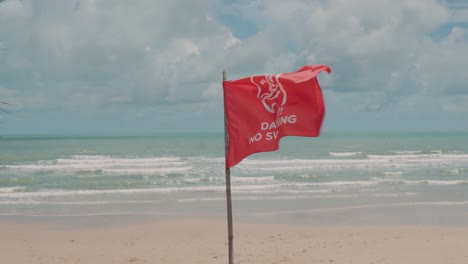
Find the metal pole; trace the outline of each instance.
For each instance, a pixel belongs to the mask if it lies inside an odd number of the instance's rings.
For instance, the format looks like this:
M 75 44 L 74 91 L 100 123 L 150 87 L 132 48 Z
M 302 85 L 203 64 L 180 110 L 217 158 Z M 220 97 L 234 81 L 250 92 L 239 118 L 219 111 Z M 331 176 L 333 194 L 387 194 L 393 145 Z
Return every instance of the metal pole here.
M 231 190 L 230 168 L 226 166 L 225 170 L 226 186 L 227 209 L 228 236 L 229 254 L 229 264 L 233 264 L 233 234 L 232 213 Z M 228 157 L 229 149 L 229 141 L 228 126 L 228 122 L 226 114 L 226 106 L 224 106 L 224 118 L 225 150 L 225 154 L 226 162 Z M 226 81 L 226 69 L 223 72 L 223 82 Z

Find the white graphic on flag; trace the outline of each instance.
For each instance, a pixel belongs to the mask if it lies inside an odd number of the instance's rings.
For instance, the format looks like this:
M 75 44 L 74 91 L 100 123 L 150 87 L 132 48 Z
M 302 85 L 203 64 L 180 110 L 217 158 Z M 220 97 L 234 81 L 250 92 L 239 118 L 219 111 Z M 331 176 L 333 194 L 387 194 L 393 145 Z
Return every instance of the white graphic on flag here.
M 280 74 L 276 75 L 254 76 L 253 75 L 250 79 L 253 84 L 258 88 L 257 98 L 260 99 L 266 110 L 271 113 L 275 113 L 283 106 L 284 106 L 287 100 L 287 95 L 284 89 L 279 81 Z

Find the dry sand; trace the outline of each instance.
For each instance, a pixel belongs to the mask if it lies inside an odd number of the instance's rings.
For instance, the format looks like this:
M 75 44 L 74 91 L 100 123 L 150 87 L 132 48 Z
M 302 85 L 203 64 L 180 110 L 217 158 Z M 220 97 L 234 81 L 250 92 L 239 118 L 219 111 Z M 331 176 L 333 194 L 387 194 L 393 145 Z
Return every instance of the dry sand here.
M 227 263 L 227 230 L 225 220 L 221 218 L 191 219 L 163 220 L 144 223 L 134 223 L 122 225 L 75 226 L 53 222 L 31 223 L 10 223 L 0 222 L 0 263 L 11 264 L 33 264 L 37 263 L 52 264 L 82 263 L 105 264 L 132 263 Z M 234 233 L 235 263 L 354 263 L 361 264 L 368 263 L 381 264 L 385 263 L 400 264 L 411 263 L 432 264 L 468 264 L 468 226 L 433 226 L 411 225 L 371 226 L 359 225 L 351 226 L 329 225 L 278 225 L 243 223 L 235 222 Z

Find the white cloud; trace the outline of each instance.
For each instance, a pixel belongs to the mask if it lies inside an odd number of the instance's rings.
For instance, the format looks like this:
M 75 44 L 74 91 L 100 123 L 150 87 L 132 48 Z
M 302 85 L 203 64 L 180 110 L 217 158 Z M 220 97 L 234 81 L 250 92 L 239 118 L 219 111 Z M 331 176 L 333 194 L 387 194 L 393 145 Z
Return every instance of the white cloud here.
M 271 41 L 284 42 L 283 46 L 292 45 L 296 47 L 298 56 L 297 63 L 302 64 L 301 58 L 306 58 L 305 63 L 327 63 L 333 68 L 333 89 L 344 92 L 357 91 L 378 91 L 388 94 L 380 100 L 387 100 L 395 95 L 414 94 L 446 94 L 459 93 L 468 94 L 468 75 L 461 73 L 462 69 L 468 68 L 467 49 L 468 45 L 464 28 L 453 28 L 450 35 L 439 41 L 433 40 L 431 34 L 452 21 L 450 8 L 439 1 L 375 1 L 371 0 L 349 1 L 342 0 L 326 1 L 273 1 L 259 0 L 252 3 L 246 1 L 238 10 L 243 10 L 246 19 L 250 19 L 261 28 Z M 273 56 L 284 56 L 284 48 L 276 54 Z M 383 105 L 384 102 L 377 101 L 375 105 Z
M 229 30 L 214 20 L 206 18 L 215 12 L 216 0 L 205 0 L 194 3 L 183 1 L 103 1 L 81 0 L 77 6 L 75 1 L 55 1 L 9 0 L 0 9 L 0 21 L 2 25 L 0 32 L 6 51 L 0 51 L 4 62 L 0 64 L 3 86 L 23 92 L 24 99 L 37 91 L 48 93 L 52 100 L 69 101 L 72 105 L 93 106 L 120 101 L 124 103 L 179 103 L 204 100 L 201 96 L 206 87 L 204 85 L 218 78 L 211 73 L 218 68 L 219 58 L 224 56 L 226 43 L 232 46 L 238 43 Z M 69 104 L 65 102 L 56 104 L 61 107 Z M 115 100 L 115 98 L 128 98 L 125 100 Z
M 452 28 L 450 34 L 443 40 L 443 44 L 448 45 L 456 43 L 458 41 L 464 42 L 466 41 L 465 37 L 467 36 L 468 30 L 465 29 L 460 27 L 455 26 L 455 27 Z
M 186 39 L 182 38 L 183 39 L 177 39 L 170 45 L 173 45 L 175 56 L 176 54 L 175 58 L 176 62 L 180 62 L 190 56 L 198 56 L 200 55 L 200 51 L 197 45 L 190 39 Z
M 440 39 L 433 39 L 431 35 L 456 22 L 466 22 L 466 4 L 462 1 L 416 0 L 412 1 L 370 0 L 290 0 L 241 0 L 230 2 L 215 0 L 186 1 L 182 0 L 164 1 L 71 0 L 65 1 L 7 0 L 0 7 L 0 96 L 22 106 L 21 110 L 59 109 L 73 113 L 86 108 L 100 110 L 128 107 L 141 116 L 155 112 L 150 107 L 186 104 L 207 114 L 221 101 L 221 70 L 227 69 L 229 79 L 267 72 L 290 72 L 305 64 L 329 64 L 333 70 L 331 75 L 322 74 L 319 79 L 328 96 L 329 107 L 345 111 L 388 114 L 397 117 L 403 109 L 416 112 L 430 110 L 430 105 L 422 102 L 444 101 L 448 103 L 439 111 L 464 113 L 466 100 L 456 99 L 452 96 L 463 98 L 468 94 L 467 56 L 468 52 L 467 28 L 462 25 L 455 25 Z M 219 18 L 226 9 L 238 19 L 243 19 L 259 31 L 241 40 Z M 183 108 L 171 107 L 163 113 L 170 114 Z
M 224 45 L 224 49 L 228 49 L 236 45 L 237 44 L 241 43 L 241 40 L 233 36 L 231 32 L 229 32 L 229 36 L 227 40 L 225 41 Z

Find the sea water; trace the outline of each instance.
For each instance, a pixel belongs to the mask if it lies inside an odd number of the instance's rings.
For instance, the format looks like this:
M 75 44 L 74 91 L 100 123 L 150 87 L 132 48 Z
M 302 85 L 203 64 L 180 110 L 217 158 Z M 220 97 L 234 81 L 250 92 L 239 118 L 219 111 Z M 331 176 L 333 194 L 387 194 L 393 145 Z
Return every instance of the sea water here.
M 225 214 L 224 136 L 220 134 L 160 134 L 156 135 L 96 136 L 0 136 L 0 161 L 4 166 L 0 168 L 0 216 L 67 216 L 90 215 L 190 215 L 203 214 L 220 215 Z M 372 208 L 384 215 L 396 207 L 412 211 L 425 207 L 431 208 L 424 217 L 430 216 L 431 210 L 452 208 L 461 213 L 458 217 L 466 216 L 468 205 L 468 133 L 366 133 L 324 132 L 319 138 L 286 137 L 282 139 L 279 152 L 253 154 L 231 169 L 233 205 L 236 216 L 253 215 L 266 218 L 274 218 L 278 215 L 289 215 L 314 214 L 316 219 L 330 212 L 346 212 Z

